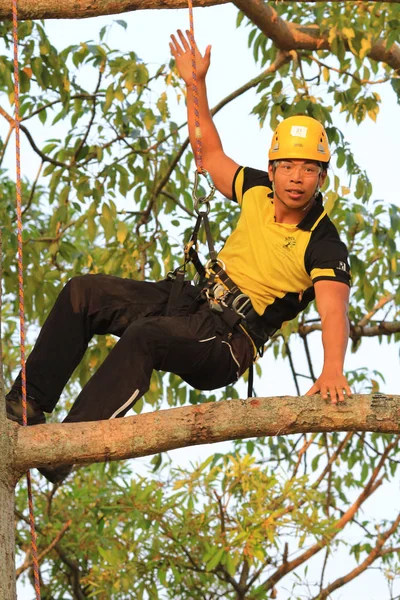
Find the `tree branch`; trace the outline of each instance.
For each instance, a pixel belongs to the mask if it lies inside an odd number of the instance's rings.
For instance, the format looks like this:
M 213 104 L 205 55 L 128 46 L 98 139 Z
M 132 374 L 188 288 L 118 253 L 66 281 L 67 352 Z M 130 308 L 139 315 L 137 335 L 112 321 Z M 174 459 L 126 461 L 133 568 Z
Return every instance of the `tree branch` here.
M 328 38 L 328 32 L 322 32 L 317 25 L 304 25 L 288 22 L 281 18 L 273 7 L 271 3 L 266 3 L 262 0 L 232 0 L 233 4 L 245 14 L 278 48 L 285 51 L 296 50 L 331 50 L 331 45 Z M 395 70 L 400 70 L 400 46 L 395 43 L 387 50 L 385 40 L 379 39 L 372 46 L 367 55 L 373 60 L 386 63 Z M 346 49 L 350 50 L 346 40 L 344 40 Z
M 23 428 L 12 422 L 8 423 L 10 442 L 13 446 L 14 466 L 17 477 L 31 467 L 42 467 L 72 463 L 81 464 L 146 456 L 178 448 L 244 438 L 330 431 L 365 431 L 391 433 L 400 433 L 400 396 L 392 395 L 375 394 L 371 395 L 356 395 L 337 405 L 333 405 L 319 396 L 256 398 L 245 400 L 233 400 L 165 410 L 117 420 L 96 422 L 40 425 Z
M 70 167 L 67 163 L 63 163 L 48 156 L 41 151 L 36 144 L 30 132 L 24 125 L 20 124 L 20 128 L 25 134 L 31 146 L 35 153 L 39 155 L 43 162 L 48 162 L 54 165 L 54 166 L 58 166 L 62 168 L 69 169 Z
M 60 98 L 56 100 L 51 101 L 37 109 L 25 117 L 21 118 L 21 122 L 28 120 L 39 114 L 42 111 L 52 107 L 57 104 L 58 104 L 64 101 Z M 70 100 L 78 99 L 95 100 L 93 95 L 81 93 L 82 94 L 78 94 L 70 96 Z M 99 92 L 97 95 L 98 97 L 105 96 L 105 92 Z
M 97 95 L 99 91 L 102 79 L 104 72 L 105 65 L 104 60 L 100 66 L 97 84 L 93 94 L 92 109 L 92 114 L 84 135 L 74 154 L 72 161 L 71 159 L 71 164 L 75 164 L 79 153 L 84 146 L 86 142 L 95 119 L 96 114 L 97 102 Z
M 58 542 L 54 545 L 54 549 L 57 553 L 63 563 L 70 569 L 72 580 L 72 586 L 74 591 L 75 597 L 79 600 L 85 600 L 86 596 L 83 591 L 80 585 L 80 581 L 81 575 L 79 565 L 77 562 L 69 558 L 64 550 Z M 15 508 L 15 515 L 29 525 L 30 523 L 29 519 L 22 513 Z M 40 526 L 36 524 L 36 529 L 38 533 L 42 534 L 43 533 Z
M 39 562 L 56 546 L 68 529 L 72 523 L 72 521 L 70 518 L 64 525 L 61 530 L 47 548 L 40 553 L 38 557 Z M 16 570 L 16 575 L 17 579 L 24 571 L 33 566 L 33 560 L 25 561 L 23 565 Z
M 400 524 L 400 514 L 399 514 L 389 529 L 381 535 L 378 535 L 378 541 L 373 549 L 364 561 L 346 575 L 338 578 L 326 587 L 315 597 L 311 600 L 324 600 L 329 597 L 332 592 L 353 580 L 366 570 L 373 562 L 383 555 L 381 551 L 383 546 L 389 537 L 396 531 Z
M 13 131 L 14 130 L 14 126 L 11 122 L 10 125 L 7 135 L 0 153 L 0 168 L 1 168 L 5 154 L 9 142 Z
M 395 294 L 389 294 L 382 297 L 372 309 L 369 313 L 368 313 L 358 322 L 357 326 L 362 328 L 366 326 L 373 316 L 384 306 L 388 303 L 395 299 Z
M 42 171 L 43 165 L 43 161 L 39 164 L 39 168 L 35 179 L 33 183 L 28 201 L 22 212 L 22 216 L 24 216 L 29 209 L 32 203 L 35 193 L 38 182 Z
M 377 325 L 367 327 L 363 327 L 358 325 L 350 325 L 350 333 L 349 337 L 354 341 L 356 341 L 361 337 L 373 337 L 385 335 L 388 336 L 400 332 L 400 322 L 387 322 L 383 321 Z M 315 323 L 311 325 L 303 325 L 299 324 L 298 331 L 299 335 L 302 337 L 316 331 L 322 331 L 321 323 Z
M 263 587 L 267 590 L 271 589 L 286 575 L 314 556 L 329 544 L 344 528 L 347 524 L 353 520 L 355 515 L 363 504 L 374 492 L 382 484 L 382 479 L 377 481 L 378 475 L 386 460 L 389 453 L 398 444 L 398 435 L 396 439 L 386 447 L 381 459 L 373 471 L 369 480 L 358 497 L 353 503 L 334 524 L 330 534 L 326 534 L 324 538 L 314 544 L 308 549 L 300 555 L 285 564 L 283 564 L 263 583 Z
M 164 9 L 187 9 L 187 0 L 117 0 L 78 0 L 65 0 L 61 3 L 54 0 L 19 0 L 19 11 L 20 19 L 77 19 L 93 17 L 103 15 L 120 14 L 126 12 L 141 10 Z M 208 7 L 216 5 L 228 4 L 231 0 L 194 0 L 192 4 L 196 7 Z M 12 15 L 10 6 L 7 6 L 7 0 L 0 0 L 0 19 L 11 20 Z
M 19 6 L 20 19 L 57 19 L 61 18 L 75 19 L 86 18 L 104 15 L 120 14 L 126 12 L 141 10 L 168 9 L 187 9 L 187 0 L 117 0 L 78 0 L 65 0 L 62 4 L 54 0 L 19 0 Z M 232 0 L 193 0 L 193 6 L 198 7 L 209 7 L 218 5 L 229 4 Z M 0 19 L 11 20 L 12 16 L 9 0 L 0 0 Z M 337 3 L 354 2 L 354 0 L 330 0 L 331 3 Z M 400 0 L 386 0 L 387 3 L 399 4 Z M 301 0 L 303 2 L 312 4 L 320 0 Z M 369 3 L 376 3 L 382 0 L 369 0 Z M 292 3 L 299 0 L 285 0 Z M 250 0 L 243 0 L 249 3 Z
M 331 70 L 337 73 L 342 75 L 349 76 L 355 80 L 359 85 L 374 85 L 384 83 L 392 78 L 388 76 L 378 80 L 361 79 L 357 76 L 345 69 L 339 69 L 329 65 L 321 61 L 314 57 L 307 54 L 303 54 L 302 56 L 316 63 L 321 67 L 325 67 L 326 69 Z

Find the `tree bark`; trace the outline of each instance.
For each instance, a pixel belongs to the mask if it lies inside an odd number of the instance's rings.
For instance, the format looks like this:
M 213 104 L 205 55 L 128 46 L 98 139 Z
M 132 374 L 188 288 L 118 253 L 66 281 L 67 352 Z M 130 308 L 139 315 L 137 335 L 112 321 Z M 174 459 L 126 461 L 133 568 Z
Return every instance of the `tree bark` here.
M 400 433 L 400 396 L 375 394 L 371 395 L 356 395 L 337 405 L 333 405 L 319 396 L 255 398 L 246 400 L 233 400 L 165 410 L 116 420 L 95 422 L 39 425 L 33 427 L 23 428 L 11 422 L 7 425 L 16 437 L 10 436 L 14 446 L 14 467 L 17 477 L 29 468 L 75 463 L 81 464 L 146 456 L 178 448 L 244 438 L 294 434 L 307 432 L 364 431 L 387 433 Z
M 304 50 L 315 51 L 325 49 L 329 50 L 331 46 L 328 38 L 329 32 L 322 33 L 318 25 L 302 25 L 286 21 L 279 16 L 272 3 L 266 3 L 262 0 L 232 0 L 233 4 L 245 14 L 266 36 L 273 41 L 276 47 L 284 51 L 297 50 Z M 372 46 L 368 54 L 371 59 L 388 64 L 395 70 L 400 70 L 400 46 L 395 43 L 387 50 L 385 40 L 379 39 Z
M 18 6 L 19 19 L 76 19 L 117 14 L 140 10 L 165 9 L 188 9 L 188 4 L 187 0 L 78 0 L 65 0 L 61 3 L 56 0 L 19 0 Z M 11 20 L 12 16 L 12 4 L 11 0 L 0 0 L 0 18 L 6 20 Z M 230 3 L 231 0 L 193 0 L 194 7 L 206 7 Z
M 0 564 L 1 568 L 0 573 L 0 600 L 16 600 L 15 556 L 14 525 L 14 489 L 16 481 L 13 477 L 13 460 L 12 453 L 16 441 L 15 436 L 9 439 L 9 423 L 6 417 L 3 372 L 1 337 L 1 317 L 0 319 L 0 458 Z M 1 230 L 0 233 L 0 318 L 2 309 L 1 294 L 1 265 L 2 257 Z
M 15 555 L 14 506 L 14 486 L 5 480 L 0 476 L 0 564 L 1 568 L 0 587 L 0 600 L 16 600 Z M 1 470 L 5 470 L 2 465 Z
M 378 324 L 366 326 L 358 324 L 350 324 L 350 329 L 349 338 L 356 341 L 362 337 L 369 337 L 390 336 L 396 333 L 400 333 L 400 321 L 391 322 L 383 321 Z M 315 331 L 322 331 L 321 323 L 315 323 L 311 325 L 305 325 L 299 324 L 298 331 L 299 335 L 305 336 Z
M 65 0 L 61 3 L 56 0 L 18 0 L 19 19 L 67 19 L 84 18 L 125 13 L 140 10 L 169 9 L 188 9 L 188 0 Z M 12 20 L 12 0 L 0 0 L 0 19 L 7 20 Z M 208 7 L 230 3 L 233 0 L 193 0 L 193 6 L 198 7 Z M 329 0 L 333 3 L 342 2 L 350 2 L 355 0 Z M 312 4 L 320 0 L 302 0 L 303 2 Z M 388 3 L 400 3 L 400 0 L 387 0 Z M 244 0 L 244 2 L 250 4 L 252 0 Z M 373 3 L 381 0 L 368 0 Z M 287 0 L 292 3 L 298 0 Z

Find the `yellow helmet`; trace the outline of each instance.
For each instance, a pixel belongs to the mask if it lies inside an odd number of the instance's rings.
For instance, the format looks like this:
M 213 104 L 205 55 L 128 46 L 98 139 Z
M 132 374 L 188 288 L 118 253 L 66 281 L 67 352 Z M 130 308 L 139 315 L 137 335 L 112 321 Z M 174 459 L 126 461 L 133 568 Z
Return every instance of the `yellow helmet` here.
M 321 162 L 328 162 L 331 156 L 326 132 L 322 124 L 316 119 L 306 116 L 293 116 L 282 121 L 277 127 L 273 135 L 271 145 L 269 152 L 269 160 L 272 161 L 280 159 L 296 159 L 315 160 Z

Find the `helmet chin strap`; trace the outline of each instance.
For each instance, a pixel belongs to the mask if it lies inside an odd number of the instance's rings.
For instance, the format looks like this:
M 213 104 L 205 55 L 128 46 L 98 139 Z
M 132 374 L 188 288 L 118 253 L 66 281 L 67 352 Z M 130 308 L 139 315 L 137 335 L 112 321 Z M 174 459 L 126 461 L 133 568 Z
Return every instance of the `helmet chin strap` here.
M 307 210 L 311 203 L 316 200 L 317 197 L 320 192 L 320 189 L 319 180 L 315 190 L 315 191 L 307 205 L 302 208 L 302 212 L 303 211 Z

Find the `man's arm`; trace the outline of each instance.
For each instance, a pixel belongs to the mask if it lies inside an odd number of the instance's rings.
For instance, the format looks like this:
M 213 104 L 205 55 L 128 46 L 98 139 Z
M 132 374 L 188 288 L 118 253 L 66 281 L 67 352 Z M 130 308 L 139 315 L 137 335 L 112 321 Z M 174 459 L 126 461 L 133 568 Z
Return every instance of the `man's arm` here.
M 232 187 L 233 179 L 239 165 L 225 154 L 218 132 L 213 122 L 208 103 L 206 84 L 206 75 L 210 64 L 211 46 L 208 46 L 203 57 L 196 47 L 196 56 L 199 121 L 201 129 L 202 153 L 204 167 L 209 173 L 217 189 L 225 196 L 230 199 L 232 198 Z M 192 69 L 192 59 L 189 39 L 178 29 L 179 42 L 173 34 L 171 38 L 170 48 L 178 70 L 187 87 L 187 100 L 189 135 L 191 145 L 194 153 L 196 148 L 196 139 L 193 94 Z
M 343 373 L 344 360 L 349 336 L 348 307 L 349 301 L 349 287 L 344 283 L 335 281 L 321 280 L 314 284 L 317 308 L 321 318 L 322 332 L 322 339 L 324 351 L 324 363 L 322 373 L 315 383 L 307 393 L 308 396 L 320 392 L 325 400 L 330 396 L 333 404 L 344 400 L 344 392 L 351 397 L 351 390 L 346 378 Z

